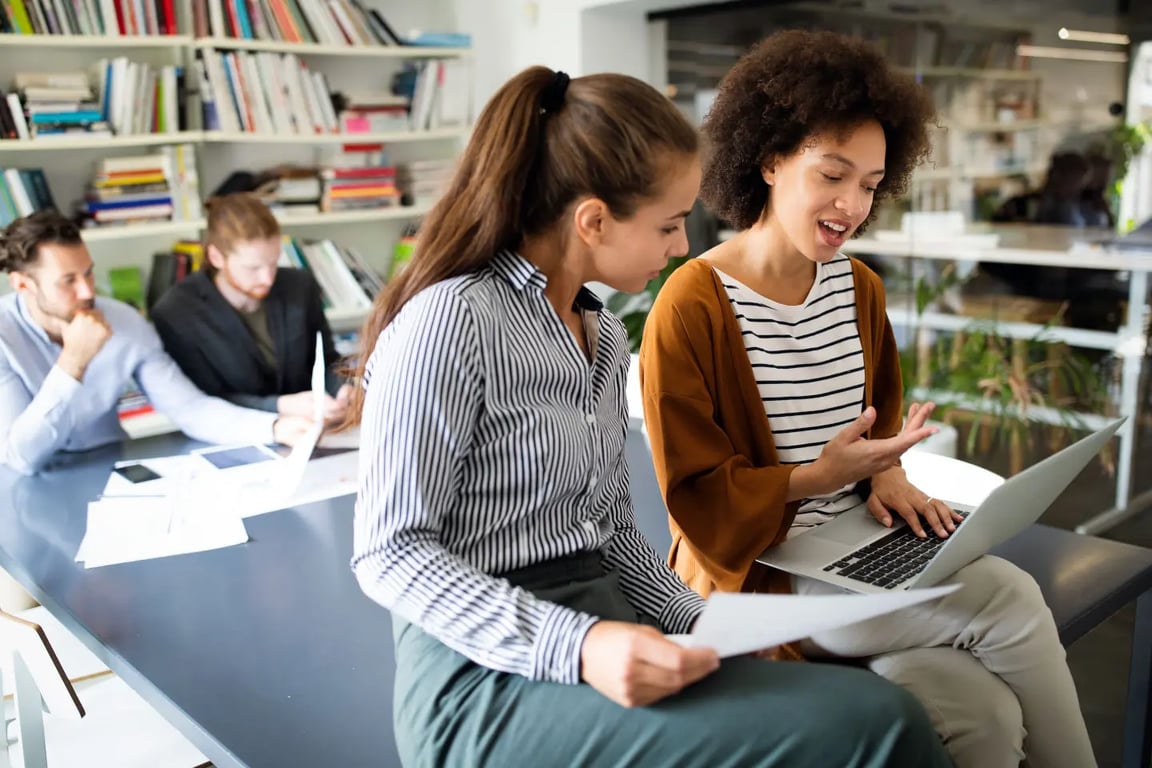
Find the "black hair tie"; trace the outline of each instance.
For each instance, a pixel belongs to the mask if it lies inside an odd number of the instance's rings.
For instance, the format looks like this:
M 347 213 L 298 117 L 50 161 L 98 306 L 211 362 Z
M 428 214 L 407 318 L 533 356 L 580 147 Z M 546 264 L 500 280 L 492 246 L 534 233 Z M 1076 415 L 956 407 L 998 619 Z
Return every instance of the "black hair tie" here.
M 564 71 L 556 71 L 552 81 L 544 90 L 541 99 L 541 108 L 544 113 L 556 112 L 563 106 L 567 89 L 571 79 Z

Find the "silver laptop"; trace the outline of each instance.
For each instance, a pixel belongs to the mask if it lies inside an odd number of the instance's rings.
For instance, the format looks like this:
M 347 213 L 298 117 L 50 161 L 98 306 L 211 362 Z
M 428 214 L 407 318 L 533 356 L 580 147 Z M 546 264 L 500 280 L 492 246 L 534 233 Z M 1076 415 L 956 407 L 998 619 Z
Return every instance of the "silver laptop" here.
M 835 519 L 768 549 L 757 559 L 760 563 L 859 592 L 879 592 L 933 586 L 1035 522 L 1102 448 L 1126 420 L 1121 418 L 1003 482 L 976 508 L 943 500 L 966 517 L 946 539 L 941 539 L 929 530 L 927 539 L 919 539 L 897 514 L 892 529 L 881 526 L 862 504 L 844 512 Z

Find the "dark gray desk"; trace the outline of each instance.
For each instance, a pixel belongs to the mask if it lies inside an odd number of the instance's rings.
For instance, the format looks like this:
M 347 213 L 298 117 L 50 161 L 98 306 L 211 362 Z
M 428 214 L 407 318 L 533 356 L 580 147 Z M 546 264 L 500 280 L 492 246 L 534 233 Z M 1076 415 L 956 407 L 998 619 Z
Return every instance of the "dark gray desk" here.
M 102 490 L 111 462 L 118 459 L 177 453 L 194 444 L 182 437 L 165 436 L 72 458 L 68 467 L 26 479 L 0 467 L 0 564 L 220 768 L 310 766 L 398 766 L 393 738 L 391 708 L 394 665 L 389 615 L 361 593 L 349 568 L 352 531 L 352 496 L 246 520 L 251 540 L 247 545 L 202 553 L 88 570 L 73 561 L 86 524 L 86 504 Z
M 362 595 L 350 571 L 352 498 L 348 497 L 248 519 L 251 542 L 240 547 L 84 571 L 73 559 L 85 528 L 86 504 L 101 491 L 114 460 L 176 453 L 193 444 L 182 437 L 166 436 L 71 458 L 70 465 L 36 478 L 21 478 L 0 467 L 0 562 L 89 647 L 220 767 L 361 766 L 388 768 L 399 764 L 393 741 L 391 706 L 394 665 L 388 613 Z M 1066 645 L 1134 599 L 1137 607 L 1125 729 L 1124 766 L 1147 768 L 1152 749 L 1149 715 L 1152 704 L 1152 551 L 1035 525 L 996 551 L 1034 575 L 1052 608 Z M 643 438 L 633 432 L 627 446 L 639 526 L 660 552 L 670 545 L 667 521 Z

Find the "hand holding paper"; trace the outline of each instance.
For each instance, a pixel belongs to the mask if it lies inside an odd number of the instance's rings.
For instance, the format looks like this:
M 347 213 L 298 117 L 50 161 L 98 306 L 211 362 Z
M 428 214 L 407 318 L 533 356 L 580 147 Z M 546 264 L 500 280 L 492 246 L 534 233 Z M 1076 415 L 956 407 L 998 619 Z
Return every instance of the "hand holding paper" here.
M 669 639 L 685 647 L 706 647 L 715 649 L 722 658 L 749 653 L 801 639 L 823 631 L 853 624 L 920 603 L 940 598 L 958 589 L 959 584 L 928 589 L 912 590 L 880 594 L 855 594 L 808 596 L 732 593 L 714 593 L 708 599 L 707 606 L 697 621 L 690 635 L 668 635 Z

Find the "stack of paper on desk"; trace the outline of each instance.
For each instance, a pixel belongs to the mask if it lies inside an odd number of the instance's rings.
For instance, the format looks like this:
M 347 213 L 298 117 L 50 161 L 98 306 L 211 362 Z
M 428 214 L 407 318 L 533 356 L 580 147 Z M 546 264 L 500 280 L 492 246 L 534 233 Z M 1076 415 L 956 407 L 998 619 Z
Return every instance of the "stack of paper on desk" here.
M 819 632 L 850 625 L 920 603 L 940 598 L 958 589 L 959 584 L 926 589 L 901 591 L 883 594 L 855 594 L 806 596 L 769 594 L 713 593 L 690 635 L 669 635 L 670 639 L 686 647 L 712 648 L 722 657 L 746 654 L 808 637 Z
M 90 502 L 88 509 L 87 530 L 75 559 L 89 568 L 207 550 L 240 544 L 249 540 L 242 519 L 228 505 L 194 509 L 182 500 L 141 496 L 122 496 Z

